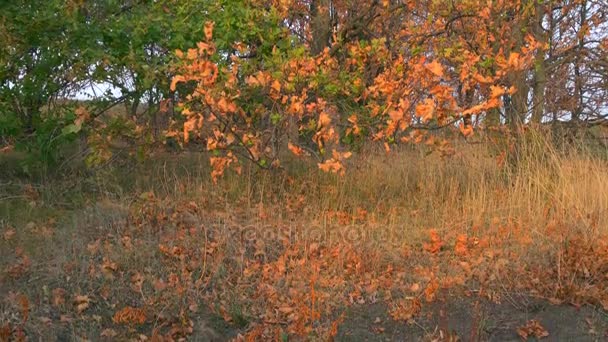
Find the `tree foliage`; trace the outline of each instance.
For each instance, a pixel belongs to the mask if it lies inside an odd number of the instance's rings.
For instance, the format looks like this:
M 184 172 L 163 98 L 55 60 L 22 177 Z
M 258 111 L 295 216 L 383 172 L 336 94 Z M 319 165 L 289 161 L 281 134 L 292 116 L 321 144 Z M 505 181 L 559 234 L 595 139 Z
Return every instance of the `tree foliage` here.
M 288 149 L 298 155 L 314 155 L 322 169 L 339 173 L 344 170 L 342 161 L 367 140 L 382 142 L 389 151 L 392 145 L 403 142 L 423 142 L 449 153 L 450 145 L 428 132 L 443 128 L 458 128 L 467 138 L 480 128 L 505 126 L 516 132 L 523 124 L 568 121 L 587 124 L 601 122 L 606 118 L 608 34 L 606 6 L 596 0 L 532 1 L 434 1 L 389 0 L 359 1 L 328 0 L 150 1 L 104 1 L 86 2 L 56 0 L 5 3 L 0 24 L 2 73 L 0 88 L 2 113 L 0 130 L 6 143 L 22 140 L 38 151 L 45 144 L 57 150 L 60 142 L 86 130 L 97 161 L 108 157 L 103 145 L 125 130 L 113 129 L 108 119 L 100 120 L 112 106 L 123 103 L 131 136 L 141 139 L 160 121 L 168 121 L 167 136 L 181 143 L 200 140 L 211 153 L 216 178 L 229 166 L 239 169 L 239 160 L 248 159 L 265 168 L 278 167 L 282 151 Z M 85 89 L 89 98 L 86 111 L 76 111 L 78 103 L 64 101 Z M 101 92 L 93 90 L 100 84 L 106 85 Z

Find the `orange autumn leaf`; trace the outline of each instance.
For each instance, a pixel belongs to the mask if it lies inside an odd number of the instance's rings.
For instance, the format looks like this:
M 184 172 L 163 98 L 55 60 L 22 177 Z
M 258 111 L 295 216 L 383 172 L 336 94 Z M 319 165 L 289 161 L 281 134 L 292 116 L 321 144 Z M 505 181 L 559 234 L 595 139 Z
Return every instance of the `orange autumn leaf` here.
M 424 250 L 432 254 L 437 254 L 441 249 L 444 244 L 444 243 L 439 235 L 435 229 L 429 231 L 430 240 L 429 243 L 425 243 L 423 246 Z
M 425 99 L 422 104 L 418 104 L 416 107 L 416 115 L 423 119 L 423 121 L 429 121 L 433 117 L 435 110 L 435 104 L 433 100 L 429 99 Z
M 146 322 L 146 315 L 144 310 L 140 308 L 136 308 L 129 306 L 127 306 L 122 309 L 116 312 L 113 316 L 112 321 L 117 324 L 138 324 L 140 325 Z
M 325 127 L 329 126 L 331 122 L 331 118 L 329 116 L 326 112 L 321 112 L 319 116 L 318 127 L 319 128 Z
M 353 156 L 351 152 L 339 152 L 334 150 L 332 158 L 327 160 L 322 163 L 318 163 L 318 168 L 325 172 L 329 172 L 344 175 L 345 171 L 344 164 L 341 162 Z
M 517 333 L 522 339 L 526 340 L 530 337 L 533 337 L 537 339 L 541 339 L 549 336 L 549 332 L 542 326 L 538 320 L 533 319 L 529 321 L 524 325 L 517 329 Z
M 180 75 L 177 75 L 173 77 L 171 82 L 170 89 L 171 91 L 175 91 L 178 83 L 182 83 L 186 81 L 186 79 L 184 76 Z
M 421 304 L 418 298 L 408 299 L 402 300 L 395 304 L 389 311 L 390 316 L 397 321 L 408 321 L 412 319 L 416 315 L 420 312 L 421 308 Z
M 281 91 L 281 84 L 278 80 L 274 80 L 271 86 L 272 89 L 278 93 Z
M 488 76 L 484 76 L 476 72 L 473 76 L 473 79 L 478 82 L 482 84 L 489 84 L 494 82 L 494 80 L 493 78 Z
M 491 85 L 493 86 L 490 87 L 491 93 L 490 97 L 491 96 L 493 98 L 497 98 L 505 94 L 506 92 L 507 91 L 503 88 L 505 87 Z
M 509 56 L 508 62 L 508 66 L 516 70 L 518 70 L 522 68 L 523 62 L 522 58 L 520 54 L 516 52 L 512 52 Z
M 434 61 L 426 65 L 426 68 L 430 71 L 435 75 L 439 77 L 441 77 L 444 75 L 443 66 L 436 60 L 434 60 Z
M 462 136 L 468 137 L 472 135 L 473 133 L 473 129 L 472 125 L 465 125 L 464 123 L 460 123 L 459 128 L 460 132 L 464 135 Z
M 206 54 L 212 54 L 214 51 L 214 46 L 211 44 L 203 42 L 199 42 L 197 43 L 198 53 L 202 56 L 204 56 Z
M 207 41 L 210 41 L 212 38 L 214 26 L 214 22 L 206 22 L 204 26 L 204 34 Z
M 467 255 L 468 253 L 468 249 L 467 242 L 468 240 L 466 235 L 465 234 L 461 234 L 457 237 L 454 249 L 456 255 L 463 256 Z
M 224 113 L 232 113 L 237 111 L 237 108 L 235 103 L 231 101 L 226 100 L 223 96 L 217 103 L 217 106 L 220 111 Z
M 318 163 L 318 165 L 319 169 L 325 172 L 339 173 L 342 174 L 344 170 L 344 167 L 342 163 L 333 159 L 329 159 L 322 163 Z
M 293 154 L 297 156 L 301 156 L 305 154 L 305 151 L 300 147 L 295 145 L 290 142 L 288 144 L 288 148 Z
M 436 299 L 436 294 L 439 288 L 439 283 L 437 279 L 433 278 L 428 284 L 424 291 L 425 299 L 428 302 L 432 302 Z
M 389 111 L 389 117 L 390 117 L 392 121 L 397 122 L 403 119 L 404 117 L 404 112 L 401 110 L 393 110 Z

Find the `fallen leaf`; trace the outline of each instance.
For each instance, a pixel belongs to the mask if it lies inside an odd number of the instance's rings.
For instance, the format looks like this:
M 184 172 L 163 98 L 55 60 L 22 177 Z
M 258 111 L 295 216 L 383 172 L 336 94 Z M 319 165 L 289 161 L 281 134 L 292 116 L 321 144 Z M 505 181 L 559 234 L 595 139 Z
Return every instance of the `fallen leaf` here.
M 12 329 L 10 323 L 6 323 L 0 327 L 0 341 L 9 341 L 12 334 Z
M 73 302 L 76 307 L 76 310 L 79 314 L 83 312 L 88 308 L 89 308 L 91 301 L 89 297 L 85 295 L 76 295 L 74 300 Z
M 439 289 L 439 283 L 437 279 L 433 278 L 429 283 L 425 289 L 424 291 L 426 302 L 431 302 L 435 300 L 437 290 Z
M 140 308 L 130 307 L 132 306 L 127 306 L 122 309 L 116 312 L 113 317 L 112 321 L 117 324 L 141 324 L 145 323 L 146 319 L 146 315 L 144 310 Z
M 53 306 L 58 307 L 64 304 L 65 302 L 65 297 L 66 291 L 62 288 L 57 288 L 53 290 L 52 291 L 52 302 Z
M 8 241 L 12 240 L 16 233 L 16 231 L 14 229 L 10 228 L 4 232 L 3 235 L 4 240 Z
M 65 315 L 60 315 L 60 322 L 65 323 L 70 323 L 74 320 L 73 319 L 71 316 Z
M 438 253 L 441 249 L 444 243 L 439 235 L 436 230 L 433 229 L 429 231 L 430 241 L 429 243 L 424 243 L 423 247 L 426 251 L 432 254 L 434 254 Z
M 461 234 L 456 238 L 456 243 L 454 249 L 456 255 L 460 256 L 464 256 L 468 254 L 468 248 L 467 244 L 468 240 L 467 236 L 465 234 Z
M 525 340 L 529 337 L 535 337 L 536 339 L 540 339 L 549 336 L 548 331 L 542 326 L 538 320 L 533 319 L 529 321 L 524 325 L 518 328 L 517 331 L 518 335 Z
M 102 331 L 100 335 L 102 337 L 113 338 L 117 336 L 118 334 L 115 330 L 108 328 Z
M 39 321 L 43 324 L 45 325 L 49 325 L 53 322 L 52 321 L 49 317 L 39 317 Z

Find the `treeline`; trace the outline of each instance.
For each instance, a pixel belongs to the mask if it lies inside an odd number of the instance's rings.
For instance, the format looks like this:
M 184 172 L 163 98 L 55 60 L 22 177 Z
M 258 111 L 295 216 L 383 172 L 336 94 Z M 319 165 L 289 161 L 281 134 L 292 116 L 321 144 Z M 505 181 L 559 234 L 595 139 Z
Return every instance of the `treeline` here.
M 456 127 L 467 137 L 484 128 L 517 131 L 522 125 L 561 122 L 582 126 L 604 122 L 608 114 L 608 8 L 603 0 L 521 1 L 494 0 L 490 1 L 383 0 L 363 1 L 321 0 L 120 1 L 28 0 L 0 4 L 0 137 L 5 151 L 11 148 L 27 151 L 33 161 L 48 164 L 56 161 L 67 143 L 81 137 L 87 146 L 86 155 L 89 163 L 99 163 L 111 157 L 109 143 L 118 140 L 138 141 L 138 146 L 165 141 L 182 145 L 197 139 L 211 152 L 216 177 L 229 167 L 237 168 L 244 157 L 267 169 L 279 165 L 282 150 L 317 158 L 322 169 L 341 173 L 343 159 L 367 140 L 382 142 L 387 149 L 400 142 L 423 142 L 448 152 L 449 145 L 428 132 Z

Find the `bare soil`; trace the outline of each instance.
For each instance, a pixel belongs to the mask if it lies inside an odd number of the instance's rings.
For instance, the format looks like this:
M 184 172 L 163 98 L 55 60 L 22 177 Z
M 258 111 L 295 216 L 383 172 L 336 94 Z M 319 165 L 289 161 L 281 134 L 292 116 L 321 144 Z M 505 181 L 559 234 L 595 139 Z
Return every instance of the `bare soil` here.
M 350 308 L 343 323 L 340 327 L 336 337 L 336 341 L 490 341 L 523 341 L 516 330 L 531 320 L 537 320 L 550 333 L 543 341 L 608 341 L 608 314 L 590 306 L 586 306 L 578 308 L 570 305 L 553 305 L 547 301 L 533 298 L 523 295 L 513 295 L 499 303 L 487 300 L 475 295 L 467 296 L 460 293 L 450 293 L 443 291 L 436 302 L 423 305 L 420 314 L 409 322 L 399 322 L 391 319 L 384 304 L 379 303 Z M 534 337 L 528 340 L 535 341 Z

